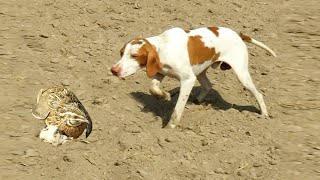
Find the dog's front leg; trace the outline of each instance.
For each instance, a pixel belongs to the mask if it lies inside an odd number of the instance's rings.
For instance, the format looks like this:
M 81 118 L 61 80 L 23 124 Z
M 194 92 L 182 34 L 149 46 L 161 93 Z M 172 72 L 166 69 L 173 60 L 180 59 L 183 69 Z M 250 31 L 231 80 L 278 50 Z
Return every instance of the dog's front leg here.
M 149 88 L 149 90 L 152 95 L 157 97 L 162 100 L 166 101 L 170 101 L 171 99 L 170 93 L 167 92 L 160 89 L 160 84 L 164 77 L 165 76 L 159 73 L 157 75 L 152 78 L 151 84 Z
M 173 113 L 167 126 L 171 128 L 175 128 L 179 123 L 183 112 L 187 101 L 194 85 L 196 80 L 196 78 L 194 75 L 190 75 L 189 77 L 185 79 L 181 79 L 180 93 Z

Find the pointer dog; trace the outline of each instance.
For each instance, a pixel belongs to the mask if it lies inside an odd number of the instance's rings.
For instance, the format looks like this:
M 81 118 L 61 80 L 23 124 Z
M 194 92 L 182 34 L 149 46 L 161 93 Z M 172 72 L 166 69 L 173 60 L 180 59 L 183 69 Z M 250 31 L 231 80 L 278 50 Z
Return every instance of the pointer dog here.
M 146 72 L 148 77 L 152 78 L 150 89 L 151 94 L 165 100 L 171 100 L 170 94 L 160 89 L 160 83 L 165 76 L 173 77 L 180 81 L 180 93 L 174 111 L 168 124 L 169 127 L 174 128 L 179 124 L 181 117 L 190 93 L 195 83 L 196 79 L 201 83 L 201 90 L 197 98 L 198 102 L 202 101 L 208 93 L 212 85 L 206 75 L 206 70 L 210 67 L 215 68 L 220 67 L 222 70 L 233 69 L 239 80 L 245 88 L 251 92 L 256 99 L 259 105 L 262 114 L 268 117 L 268 114 L 262 94 L 260 94 L 253 83 L 248 70 L 248 53 L 246 44 L 243 41 L 252 43 L 266 50 L 276 58 L 276 54 L 268 47 L 262 43 L 243 34 L 238 34 L 229 28 L 221 27 L 205 27 L 192 30 L 184 30 L 180 28 L 173 28 L 168 30 L 157 36 L 146 38 L 137 38 L 127 42 L 120 51 L 121 58 L 111 69 L 112 73 L 119 77 L 125 77 L 133 74 L 143 67 L 146 67 Z

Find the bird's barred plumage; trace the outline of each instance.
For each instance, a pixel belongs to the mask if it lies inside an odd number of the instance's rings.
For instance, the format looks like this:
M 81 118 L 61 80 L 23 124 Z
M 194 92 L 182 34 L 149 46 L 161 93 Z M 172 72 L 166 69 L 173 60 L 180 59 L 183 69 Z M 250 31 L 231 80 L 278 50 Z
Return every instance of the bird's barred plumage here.
M 52 125 L 57 126 L 60 132 L 68 137 L 77 138 L 82 134 L 86 128 L 86 138 L 90 135 L 92 128 L 92 122 L 90 117 L 88 113 L 83 106 L 74 93 L 62 85 L 58 85 L 48 89 L 44 90 L 41 89 L 38 94 L 36 106 L 32 110 L 32 114 L 38 119 L 44 120 L 47 126 Z

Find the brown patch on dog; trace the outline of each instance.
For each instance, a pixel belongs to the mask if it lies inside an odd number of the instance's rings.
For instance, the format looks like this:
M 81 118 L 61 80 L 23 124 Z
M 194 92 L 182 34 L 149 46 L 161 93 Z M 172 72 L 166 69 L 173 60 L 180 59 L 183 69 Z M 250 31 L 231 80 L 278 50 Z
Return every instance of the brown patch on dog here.
M 206 61 L 210 60 L 215 61 L 219 58 L 220 54 L 215 52 L 215 48 L 211 48 L 205 47 L 204 43 L 201 39 L 201 36 L 197 35 L 199 36 L 193 36 L 189 37 L 188 44 L 188 50 L 190 62 L 191 65 L 199 64 L 203 64 Z
M 206 27 L 211 31 L 218 37 L 219 35 L 218 29 L 220 28 L 213 26 L 211 27 Z
M 188 29 L 184 29 L 185 32 L 188 33 L 191 31 Z
M 160 59 L 157 50 L 156 52 L 156 47 L 149 43 L 146 39 L 142 39 L 145 43 L 138 51 L 138 52 L 132 57 L 136 59 L 141 67 L 146 66 L 146 69 L 148 77 L 152 77 L 154 76 L 161 70 L 163 65 L 160 63 Z M 140 40 L 141 44 L 143 43 Z
M 126 43 L 125 44 L 120 50 L 120 56 L 122 57 L 124 53 L 125 48 L 127 45 L 127 44 L 131 43 L 131 45 L 140 44 L 144 43 L 143 42 L 143 38 L 138 38 L 136 39 L 135 39 Z
M 252 42 L 252 39 L 249 37 L 241 33 L 239 34 L 241 35 L 239 35 L 243 41 L 250 42 Z
M 138 51 L 137 53 L 133 58 L 137 60 L 137 61 L 141 67 L 146 65 L 148 53 L 148 51 L 146 47 L 147 46 L 149 45 L 144 44 Z
M 216 53 L 215 53 L 211 60 L 214 62 L 215 61 L 220 57 L 220 52 Z M 215 50 L 214 47 L 213 49 Z

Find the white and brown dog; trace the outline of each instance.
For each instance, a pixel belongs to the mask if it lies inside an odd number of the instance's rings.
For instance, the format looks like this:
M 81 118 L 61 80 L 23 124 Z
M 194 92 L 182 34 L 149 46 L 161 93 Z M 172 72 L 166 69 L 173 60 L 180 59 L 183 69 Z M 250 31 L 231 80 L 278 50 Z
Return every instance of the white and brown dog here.
M 160 83 L 165 76 L 173 77 L 179 80 L 181 84 L 179 97 L 173 113 L 169 122 L 168 126 L 172 128 L 179 124 L 181 117 L 190 93 L 195 83 L 196 79 L 200 82 L 201 86 L 200 94 L 196 97 L 200 103 L 210 91 L 211 84 L 206 75 L 206 70 L 210 67 L 215 68 L 219 67 L 224 70 L 232 68 L 240 81 L 246 89 L 250 91 L 256 99 L 259 105 L 262 114 L 268 116 L 267 109 L 262 94 L 260 94 L 253 83 L 248 70 L 248 54 L 246 45 L 244 41 L 252 43 L 263 48 L 276 57 L 276 54 L 268 47 L 260 42 L 242 34 L 238 34 L 229 28 L 221 27 L 208 27 L 191 30 L 184 30 L 180 28 L 172 28 L 157 36 L 146 38 L 140 38 L 134 39 L 125 44 L 123 48 L 120 50 L 121 58 L 111 69 L 112 73 L 119 77 L 125 77 L 133 74 L 142 67 L 146 67 L 147 76 L 152 78 L 150 89 L 151 94 L 159 97 L 164 100 L 171 100 L 170 94 L 160 89 Z

